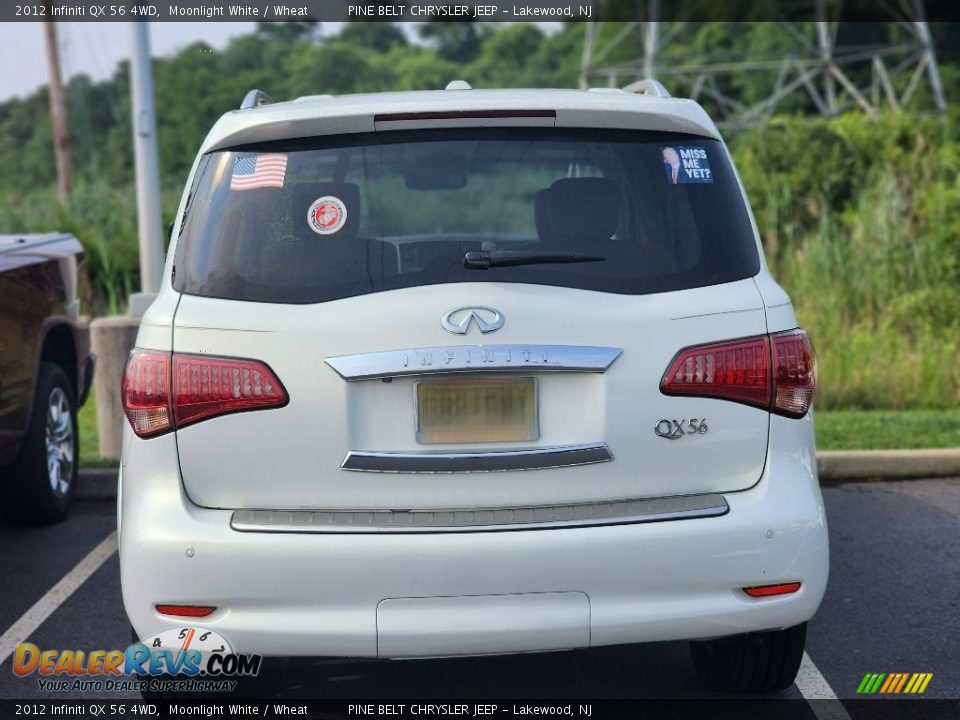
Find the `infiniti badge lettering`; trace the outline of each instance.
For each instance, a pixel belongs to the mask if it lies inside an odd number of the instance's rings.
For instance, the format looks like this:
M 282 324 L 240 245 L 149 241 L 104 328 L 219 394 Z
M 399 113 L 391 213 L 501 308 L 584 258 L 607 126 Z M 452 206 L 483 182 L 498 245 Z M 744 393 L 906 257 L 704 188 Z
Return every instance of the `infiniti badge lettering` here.
M 494 365 L 498 368 L 505 368 L 523 365 L 536 364 L 547 365 L 550 361 L 547 348 L 542 346 L 528 348 L 520 346 L 490 346 L 477 348 L 417 349 L 401 352 L 401 362 L 404 369 L 414 366 L 429 367 L 436 365 L 461 370 L 488 365 Z
M 441 320 L 442 327 L 450 333 L 464 335 L 468 333 L 471 324 L 475 324 L 483 334 L 489 333 L 500 329 L 504 323 L 504 316 L 498 310 L 483 306 L 463 307 L 452 310 L 445 314 Z

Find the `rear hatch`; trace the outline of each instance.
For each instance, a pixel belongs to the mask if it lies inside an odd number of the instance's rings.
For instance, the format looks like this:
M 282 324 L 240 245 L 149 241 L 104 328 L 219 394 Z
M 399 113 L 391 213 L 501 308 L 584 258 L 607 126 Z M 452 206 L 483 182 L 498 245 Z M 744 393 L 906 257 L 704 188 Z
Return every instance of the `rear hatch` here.
M 661 133 L 498 129 L 386 134 L 237 148 L 207 155 L 198 175 L 175 258 L 176 287 L 183 292 L 174 322 L 174 352 L 254 359 L 270 367 L 290 397 L 282 407 L 223 415 L 180 428 L 176 433 L 184 485 L 193 502 L 214 508 L 411 509 L 517 507 L 730 491 L 751 487 L 763 473 L 770 416 L 766 411 L 724 400 L 665 396 L 659 383 L 678 350 L 688 346 L 767 333 L 763 303 L 752 277 L 759 271 L 757 248 L 735 176 L 721 144 L 705 138 Z

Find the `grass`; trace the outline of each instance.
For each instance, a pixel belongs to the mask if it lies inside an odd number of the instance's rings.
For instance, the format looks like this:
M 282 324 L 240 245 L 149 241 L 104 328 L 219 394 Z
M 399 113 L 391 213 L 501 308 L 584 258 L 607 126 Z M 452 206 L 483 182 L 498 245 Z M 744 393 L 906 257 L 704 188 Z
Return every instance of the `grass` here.
M 952 409 L 960 407 L 960 212 L 960 185 L 956 181 L 960 168 L 960 123 L 891 112 L 876 120 L 848 115 L 832 119 L 776 123 L 739 135 L 733 151 L 758 220 L 770 269 L 793 299 L 798 323 L 808 331 L 819 356 L 818 410 L 879 410 Z M 920 436 L 902 441 L 866 426 L 864 442 L 887 445 L 901 442 L 942 444 L 942 440 Z
M 960 448 L 960 409 L 945 410 L 907 410 L 903 411 L 853 410 L 817 411 L 815 415 L 817 450 L 864 450 L 887 449 Z
M 80 436 L 80 468 L 111 468 L 118 467 L 119 461 L 114 459 L 100 457 L 98 449 L 98 432 L 96 418 L 96 399 L 92 389 L 90 395 L 78 414 L 78 421 Z
M 911 413 L 915 408 L 950 409 L 960 406 L 960 296 L 954 274 L 956 250 L 949 246 L 939 231 L 915 232 L 901 218 L 910 214 L 908 204 L 892 179 L 888 178 L 871 192 L 864 194 L 853 223 L 825 219 L 819 231 L 809 235 L 782 264 L 781 279 L 793 298 L 799 324 L 809 332 L 819 358 L 818 407 L 825 409 L 904 410 Z M 893 436 L 881 442 L 894 442 Z

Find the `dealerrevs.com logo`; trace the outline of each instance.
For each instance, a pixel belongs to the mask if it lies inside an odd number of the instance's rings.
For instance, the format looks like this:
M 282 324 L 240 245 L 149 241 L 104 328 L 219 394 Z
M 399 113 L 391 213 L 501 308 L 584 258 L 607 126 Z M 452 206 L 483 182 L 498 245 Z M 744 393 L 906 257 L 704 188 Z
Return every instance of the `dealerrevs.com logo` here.
M 213 630 L 196 627 L 182 627 L 168 630 L 121 650 L 42 650 L 32 643 L 22 643 L 15 648 L 12 669 L 20 678 L 38 674 L 39 689 L 49 691 L 116 691 L 149 690 L 161 692 L 233 691 L 237 681 L 230 679 L 243 676 L 252 677 L 259 673 L 262 660 L 260 655 L 234 653 L 228 641 Z

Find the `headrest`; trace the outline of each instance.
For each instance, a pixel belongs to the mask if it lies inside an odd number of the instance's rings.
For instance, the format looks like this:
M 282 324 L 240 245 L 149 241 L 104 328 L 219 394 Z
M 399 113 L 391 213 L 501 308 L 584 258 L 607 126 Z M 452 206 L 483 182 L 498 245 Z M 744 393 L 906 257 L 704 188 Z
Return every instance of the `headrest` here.
M 548 200 L 549 189 L 543 189 L 536 192 L 534 199 L 535 223 L 537 234 L 541 241 L 549 241 L 554 235 L 551 222 Z
M 547 190 L 541 191 L 535 197 L 535 210 L 537 231 L 541 241 L 568 242 L 598 241 L 607 240 L 615 233 L 619 224 L 621 199 L 618 186 L 614 181 L 604 178 L 589 177 L 585 178 L 566 178 L 555 181 Z
M 353 183 L 307 182 L 294 186 L 292 190 L 292 217 L 293 229 L 296 236 L 302 238 L 352 239 L 357 235 L 360 222 L 360 194 L 359 187 Z

